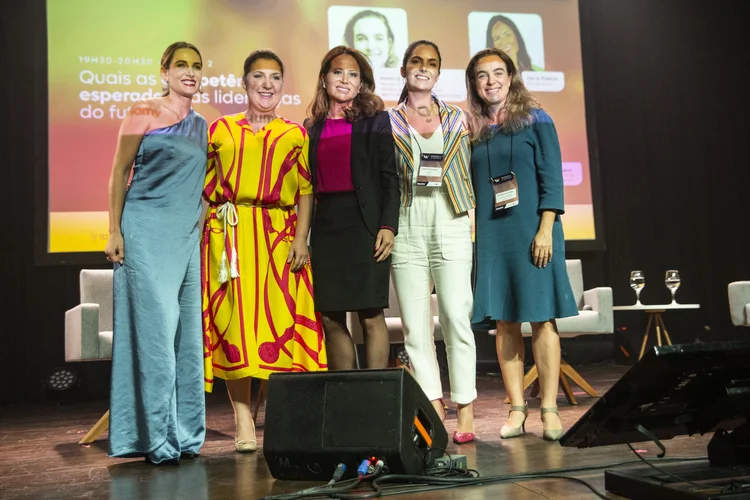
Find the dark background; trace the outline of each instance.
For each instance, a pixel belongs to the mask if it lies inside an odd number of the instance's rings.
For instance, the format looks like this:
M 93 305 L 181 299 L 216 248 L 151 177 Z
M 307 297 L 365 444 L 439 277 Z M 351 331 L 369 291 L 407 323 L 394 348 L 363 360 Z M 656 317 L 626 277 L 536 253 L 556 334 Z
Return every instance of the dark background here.
M 674 343 L 743 338 L 750 332 L 731 326 L 727 300 L 727 283 L 750 278 L 750 256 L 746 248 L 749 207 L 745 192 L 750 184 L 748 111 L 750 71 L 743 0 L 580 0 L 585 82 L 595 165 L 598 158 L 606 251 L 568 252 L 568 257 L 583 259 L 585 287 L 612 286 L 616 305 L 635 302 L 628 280 L 630 270 L 643 269 L 647 283 L 641 298 L 644 303 L 665 303 L 671 298 L 663 282 L 666 269 L 679 269 L 684 282 L 677 295 L 679 302 L 701 303 L 701 310 L 666 312 L 665 319 Z M 44 181 L 35 177 L 35 166 L 46 165 L 46 30 L 43 0 L 2 3 L 3 50 L 2 137 L 5 174 L 2 258 L 0 264 L 4 311 L 0 325 L 0 347 L 4 356 L 0 367 L 0 403 L 45 400 L 42 379 L 53 369 L 64 364 L 64 312 L 79 303 L 78 274 L 81 266 L 36 266 L 34 259 L 35 184 Z M 108 397 L 109 362 L 75 364 L 84 381 L 78 398 Z M 616 313 L 615 323 L 637 337 L 646 325 L 643 313 Z M 587 362 L 587 343 L 571 341 L 564 344 L 568 361 Z M 493 338 L 478 335 L 478 357 L 490 366 L 494 359 Z M 612 336 L 601 340 L 600 348 L 612 350 Z

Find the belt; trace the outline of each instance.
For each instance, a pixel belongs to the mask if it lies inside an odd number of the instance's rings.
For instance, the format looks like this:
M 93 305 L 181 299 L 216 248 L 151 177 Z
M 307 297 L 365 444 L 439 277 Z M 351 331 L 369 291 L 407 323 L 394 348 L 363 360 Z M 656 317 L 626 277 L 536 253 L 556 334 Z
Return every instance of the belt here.
M 222 204 L 211 203 L 211 207 L 218 207 L 216 210 L 216 218 L 223 222 L 224 241 L 218 279 L 220 283 L 225 283 L 231 279 L 239 277 L 239 271 L 237 265 L 237 252 L 236 243 L 230 235 L 234 231 L 227 231 L 227 225 L 233 228 L 237 226 L 239 219 L 238 213 L 236 207 L 254 207 L 264 209 L 275 209 L 290 210 L 293 208 L 285 206 L 247 203 L 237 204 L 228 201 Z M 227 264 L 228 260 L 226 251 L 228 244 L 231 248 L 231 255 L 229 261 L 229 269 L 227 269 Z

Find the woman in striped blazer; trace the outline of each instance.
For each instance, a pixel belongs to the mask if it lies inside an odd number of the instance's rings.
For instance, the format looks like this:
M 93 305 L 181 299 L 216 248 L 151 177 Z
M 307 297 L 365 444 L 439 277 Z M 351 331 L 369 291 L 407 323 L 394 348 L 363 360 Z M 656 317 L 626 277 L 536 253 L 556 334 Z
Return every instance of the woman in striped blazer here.
M 458 406 L 458 423 L 452 439 L 459 444 L 475 440 L 472 401 L 476 398 L 476 350 L 470 319 L 473 303 L 471 281 L 473 252 L 472 241 L 472 219 L 475 200 L 469 173 L 470 147 L 468 126 L 463 111 L 440 100 L 431 92 L 440 74 L 441 58 L 438 47 L 430 41 L 420 40 L 409 45 L 400 71 L 406 82 L 398 105 L 389 110 L 396 149 L 396 157 L 401 185 L 399 228 L 392 254 L 392 276 L 400 307 L 406 347 L 415 377 L 440 416 L 445 419 L 442 388 L 435 350 L 430 299 L 434 284 L 437 294 L 440 322 L 444 335 L 450 375 L 451 399 Z

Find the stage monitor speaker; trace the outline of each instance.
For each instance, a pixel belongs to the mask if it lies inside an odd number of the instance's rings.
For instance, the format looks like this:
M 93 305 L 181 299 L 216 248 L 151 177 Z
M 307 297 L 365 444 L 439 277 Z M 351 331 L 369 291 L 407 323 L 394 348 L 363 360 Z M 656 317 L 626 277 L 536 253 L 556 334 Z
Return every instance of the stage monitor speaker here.
M 708 460 L 704 462 L 692 461 L 655 467 L 605 470 L 605 489 L 624 498 L 641 498 L 657 500 L 713 500 L 750 498 L 743 486 L 750 475 L 750 341 L 683 344 L 654 347 L 614 384 L 559 440 L 562 446 L 583 448 L 652 441 L 661 449 L 660 459 L 667 451 L 661 441 L 684 435 L 714 433 L 707 449 Z
M 295 373 L 274 373 L 269 378 L 265 418 L 263 452 L 272 476 L 277 479 L 328 481 L 340 462 L 347 466 L 345 477 L 355 477 L 358 465 L 366 458 L 375 457 L 383 459 L 390 473 L 420 475 L 433 460 L 442 456 L 448 442 L 447 432 L 436 411 L 411 374 L 402 368 L 394 369 Z

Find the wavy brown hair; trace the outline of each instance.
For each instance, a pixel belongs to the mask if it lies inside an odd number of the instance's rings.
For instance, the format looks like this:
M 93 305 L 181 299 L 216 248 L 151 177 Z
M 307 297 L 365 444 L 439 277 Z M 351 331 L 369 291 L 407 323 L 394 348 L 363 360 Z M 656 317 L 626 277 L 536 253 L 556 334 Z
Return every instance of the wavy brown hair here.
M 521 77 L 512 60 L 505 52 L 494 48 L 489 48 L 478 52 L 471 59 L 466 69 L 466 81 L 469 110 L 468 117 L 472 143 L 489 138 L 489 124 L 494 119 L 490 111 L 490 107 L 480 96 L 476 87 L 476 67 L 480 59 L 489 56 L 497 56 L 505 63 L 508 73 L 511 77 L 511 82 L 506 99 L 498 113 L 503 115 L 502 128 L 504 132 L 515 133 L 530 125 L 532 121 L 531 110 L 535 108 L 541 109 L 541 104 L 526 88 Z
M 375 85 L 373 71 L 365 55 L 355 49 L 340 45 L 330 50 L 324 57 L 322 61 L 313 101 L 309 104 L 307 112 L 308 116 L 304 123 L 306 128 L 325 119 L 329 113 L 330 105 L 330 100 L 324 85 L 325 77 L 330 70 L 332 62 L 335 58 L 341 55 L 349 55 L 354 58 L 360 69 L 361 88 L 353 100 L 352 105 L 345 110 L 345 117 L 351 122 L 370 118 L 379 112 L 384 110 L 383 100 L 375 92 Z

